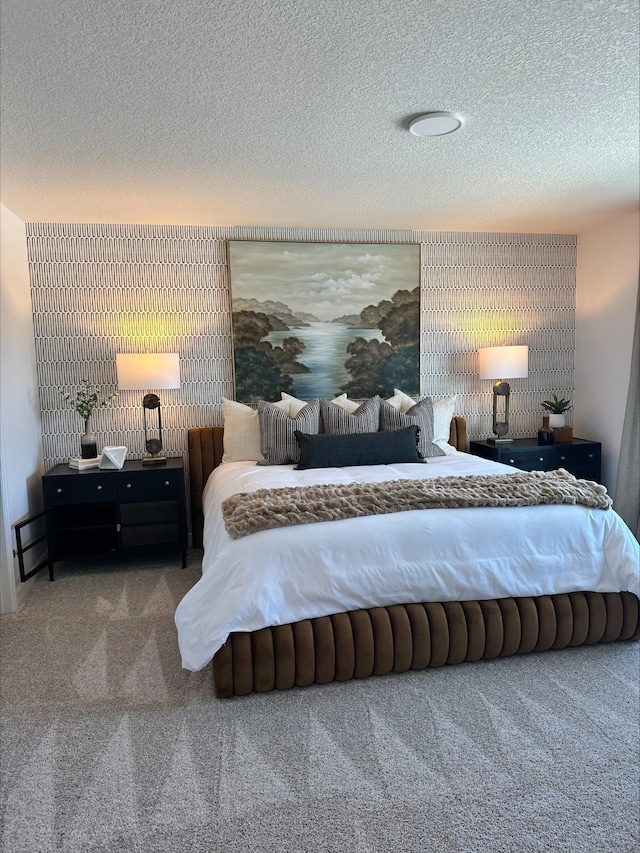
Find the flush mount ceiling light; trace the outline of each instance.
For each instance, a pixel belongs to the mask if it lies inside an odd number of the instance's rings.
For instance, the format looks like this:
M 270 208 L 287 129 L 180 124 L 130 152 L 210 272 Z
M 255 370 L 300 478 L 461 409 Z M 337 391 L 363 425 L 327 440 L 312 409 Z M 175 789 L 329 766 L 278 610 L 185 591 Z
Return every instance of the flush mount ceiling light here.
M 462 125 L 463 121 L 461 117 L 453 113 L 445 112 L 433 112 L 418 116 L 412 119 L 409 124 L 409 129 L 413 135 L 424 137 L 430 137 L 446 135 L 459 129 Z

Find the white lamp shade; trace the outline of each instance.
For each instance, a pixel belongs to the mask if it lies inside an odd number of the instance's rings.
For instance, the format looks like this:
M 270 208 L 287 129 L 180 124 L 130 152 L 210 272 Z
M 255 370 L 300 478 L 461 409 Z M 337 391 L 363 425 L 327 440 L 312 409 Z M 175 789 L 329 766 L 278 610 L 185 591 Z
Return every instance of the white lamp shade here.
M 504 346 L 480 348 L 478 352 L 479 358 L 479 374 L 481 379 L 497 379 L 524 378 L 528 376 L 528 346 Z
M 149 390 L 180 388 L 179 354 L 175 353 L 137 353 L 135 354 L 116 354 L 118 388 L 122 390 Z

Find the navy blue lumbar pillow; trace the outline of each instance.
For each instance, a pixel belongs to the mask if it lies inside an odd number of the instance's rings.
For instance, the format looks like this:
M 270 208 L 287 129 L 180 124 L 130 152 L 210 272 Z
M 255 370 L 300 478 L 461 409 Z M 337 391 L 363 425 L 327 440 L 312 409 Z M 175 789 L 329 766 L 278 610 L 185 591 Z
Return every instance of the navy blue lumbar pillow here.
M 402 463 L 420 463 L 424 461 L 417 450 L 419 426 L 414 425 L 389 432 L 375 432 L 343 435 L 309 434 L 296 430 L 295 436 L 300 448 L 300 461 L 295 470 L 319 468 Z

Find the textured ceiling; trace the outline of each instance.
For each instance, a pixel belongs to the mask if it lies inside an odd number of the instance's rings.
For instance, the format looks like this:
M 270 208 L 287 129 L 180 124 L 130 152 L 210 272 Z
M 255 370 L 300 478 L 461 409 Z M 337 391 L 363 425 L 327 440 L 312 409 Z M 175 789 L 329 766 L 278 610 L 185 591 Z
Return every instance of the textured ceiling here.
M 638 204 L 639 14 L 636 0 L 234 0 L 1 0 L 2 69 L 2 202 L 24 221 L 144 223 L 459 230 L 577 232 L 617 210 Z M 460 132 L 436 139 L 418 139 L 407 131 L 407 120 L 417 113 L 451 109 L 466 118 Z

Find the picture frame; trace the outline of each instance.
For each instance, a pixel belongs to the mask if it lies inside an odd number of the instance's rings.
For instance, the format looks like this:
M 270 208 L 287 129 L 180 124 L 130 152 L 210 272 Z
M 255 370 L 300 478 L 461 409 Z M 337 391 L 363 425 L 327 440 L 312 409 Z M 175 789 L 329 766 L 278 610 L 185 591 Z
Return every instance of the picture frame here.
M 235 394 L 237 402 L 278 401 L 283 391 L 301 399 L 332 398 L 344 392 L 356 400 L 377 395 L 391 397 L 395 386 L 410 394 L 419 395 L 420 281 L 420 244 L 336 243 L 228 240 L 231 296 Z

